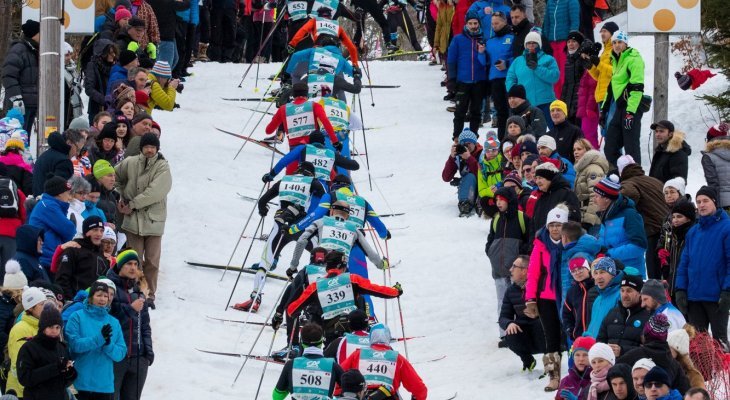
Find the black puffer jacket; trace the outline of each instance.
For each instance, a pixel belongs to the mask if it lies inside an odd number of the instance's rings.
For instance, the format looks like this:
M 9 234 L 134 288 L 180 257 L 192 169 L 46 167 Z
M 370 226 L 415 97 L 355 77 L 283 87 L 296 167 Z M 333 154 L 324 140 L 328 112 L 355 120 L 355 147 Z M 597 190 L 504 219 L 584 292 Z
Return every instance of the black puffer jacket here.
M 60 342 L 59 338 L 50 338 L 40 332 L 34 338 L 26 342 L 20 349 L 17 360 L 18 381 L 24 386 L 23 400 L 67 400 L 66 388 L 71 385 L 77 374 L 73 367 L 62 372 L 60 365 L 62 364 L 61 360 L 70 361 L 69 352 L 65 343 Z
M 157 19 L 159 27 L 160 39 L 162 41 L 170 41 L 175 40 L 177 18 L 176 11 L 183 11 L 189 9 L 190 5 L 190 0 L 184 0 L 180 1 L 174 0 L 146 0 L 148 4 L 152 7 Z
M 664 183 L 670 179 L 677 177 L 682 177 L 686 183 L 688 172 L 688 158 L 692 152 L 691 147 L 684 141 L 685 136 L 683 132 L 675 131 L 667 143 L 657 146 L 654 151 L 654 155 L 651 161 L 649 176 L 657 179 Z
M 106 102 L 105 93 L 108 81 L 113 63 L 109 63 L 104 59 L 103 55 L 107 53 L 110 46 L 115 46 L 111 40 L 101 38 L 95 41 L 93 47 L 93 53 L 92 60 L 87 65 L 85 71 L 84 85 L 85 91 L 89 98 L 88 114 L 92 116 L 101 111 L 104 111 Z
M 572 190 L 567 180 L 561 174 L 557 174 L 553 179 L 547 192 L 541 194 L 535 205 L 532 217 L 531 232 L 531 238 L 535 236 L 536 232 L 545 227 L 548 213 L 560 203 L 564 203 L 568 208 L 569 212 L 568 216 L 569 220 L 579 222 L 581 221 L 580 204 L 576 194 Z
M 109 268 L 108 262 L 101 252 L 100 247 L 93 244 L 87 236 L 86 238 L 74 240 L 82 247 L 78 248 L 69 248 L 63 251 L 56 274 L 56 278 L 55 283 L 63 289 L 64 298 L 68 299 L 72 299 L 79 290 L 83 290 L 87 288 L 101 276 L 105 274 Z
M 105 274 L 116 286 L 116 290 L 110 313 L 115 318 L 119 321 L 127 348 L 127 357 L 136 357 L 140 355 L 148 360 L 150 365 L 154 360 L 154 355 L 151 335 L 150 318 L 147 305 L 144 305 L 139 315 L 131 306 L 131 303 L 141 296 L 142 294 L 134 280 L 123 278 L 118 275 L 112 268 Z M 138 347 L 138 329 L 140 329 L 141 345 Z
M 636 348 L 622 355 L 617 359 L 617 363 L 624 363 L 630 365 L 634 365 L 639 359 L 646 358 L 650 358 L 658 366 L 664 369 L 668 373 L 672 383 L 671 388 L 676 389 L 683 395 L 690 388 L 689 381 L 684 371 L 679 363 L 672 357 L 669 346 L 666 341 L 659 341 L 652 339 L 648 339 L 644 345 Z
M 28 38 L 23 38 L 13 43 L 4 59 L 3 68 L 2 84 L 5 89 L 5 100 L 6 108 L 12 108 L 10 99 L 18 95 L 22 96 L 25 107 L 37 108 L 39 103 L 38 98 L 39 64 L 39 44 Z
M 584 135 L 581 129 L 567 120 L 559 124 L 555 124 L 553 129 L 548 132 L 547 134 L 554 138 L 557 146 L 556 150 L 560 156 L 568 159 L 571 163 L 575 164 L 575 159 L 573 151 L 573 145 L 575 141 L 585 136 Z
M 519 115 L 524 119 L 526 128 L 523 134 L 531 134 L 538 138 L 546 133 L 547 129 L 547 122 L 546 118 L 550 116 L 545 116 L 543 112 L 538 108 L 531 105 L 527 100 L 521 105 L 514 108 L 510 108 L 510 116 Z
M 585 66 L 578 51 L 573 54 L 567 54 L 564 73 L 564 82 L 561 94 L 561 99 L 568 107 L 568 117 L 571 118 L 575 117 L 578 109 L 578 91 L 581 79 L 586 71 Z M 574 161 L 571 156 L 571 162 L 575 162 Z M 572 155 L 572 147 L 570 152 Z
M 639 304 L 629 309 L 623 307 L 620 303 L 607 314 L 602 323 L 598 334 L 597 341 L 609 344 L 618 344 L 621 348 L 621 354 L 625 354 L 629 351 L 640 346 L 644 327 L 651 314 Z
M 510 274 L 509 270 L 513 262 L 519 254 L 527 254 L 529 247 L 529 241 L 527 237 L 529 222 L 529 218 L 520 211 L 518 211 L 518 203 L 517 196 L 513 188 L 503 187 L 496 191 L 495 196 L 500 196 L 508 199 L 508 209 L 504 212 L 500 212 L 493 218 L 485 249 L 486 253 L 490 260 L 493 279 L 508 278 Z M 521 227 L 519 214 L 522 214 L 523 225 Z
M 6 348 L 10 331 L 14 325 L 16 317 L 15 310 L 18 305 L 12 296 L 12 292 L 9 290 L 3 290 L 0 296 L 0 345 L 3 349 Z
M 47 140 L 49 147 L 44 153 L 39 156 L 34 166 L 33 183 L 33 195 L 37 197 L 44 193 L 44 186 L 49 174 L 62 177 L 68 181 L 74 173 L 73 165 L 68 155 L 71 148 L 66 142 L 62 134 L 55 132 L 50 134 Z
M 501 309 L 499 319 L 499 324 L 502 329 L 506 329 L 510 323 L 516 323 L 521 326 L 532 325 L 533 329 L 540 329 L 534 333 L 539 337 L 543 336 L 541 332 L 542 330 L 539 318 L 530 318 L 526 316 L 524 312 L 526 307 L 524 297 L 525 291 L 523 286 L 512 283 L 506 290 Z

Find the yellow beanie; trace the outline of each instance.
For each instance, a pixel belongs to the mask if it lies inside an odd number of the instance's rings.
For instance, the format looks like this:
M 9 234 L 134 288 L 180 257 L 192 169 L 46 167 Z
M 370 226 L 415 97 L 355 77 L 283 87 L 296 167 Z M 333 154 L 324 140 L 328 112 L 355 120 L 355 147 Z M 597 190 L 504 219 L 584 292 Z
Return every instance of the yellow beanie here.
M 566 103 L 560 100 L 554 100 L 550 105 L 550 110 L 557 109 L 561 110 L 567 117 L 568 114 L 568 109 Z
M 13 133 L 11 137 L 6 141 L 5 146 L 5 150 L 10 150 L 8 149 L 15 148 L 21 150 L 19 151 L 24 151 L 25 149 L 25 145 L 21 136 L 16 132 L 17 133 Z

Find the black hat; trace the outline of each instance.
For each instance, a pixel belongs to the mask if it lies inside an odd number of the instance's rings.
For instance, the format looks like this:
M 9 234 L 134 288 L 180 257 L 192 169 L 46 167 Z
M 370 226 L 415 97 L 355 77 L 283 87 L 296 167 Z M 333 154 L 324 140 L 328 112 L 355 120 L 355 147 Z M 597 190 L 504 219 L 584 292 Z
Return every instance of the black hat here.
M 655 130 L 658 128 L 664 128 L 668 130 L 670 132 L 674 132 L 675 128 L 672 122 L 666 120 L 662 120 L 655 123 L 651 124 L 650 128 L 651 130 Z
M 308 94 L 309 90 L 308 84 L 305 82 L 297 82 L 299 83 L 295 83 L 292 87 L 292 92 L 294 97 L 300 97 L 304 96 L 305 98 Z
M 145 146 L 150 145 L 155 146 L 159 151 L 160 146 L 160 142 L 158 137 L 153 133 L 150 132 L 143 135 L 140 141 L 140 150 L 142 150 Z
M 91 229 L 99 228 L 104 229 L 104 222 L 100 217 L 96 215 L 92 215 L 84 219 L 82 226 L 82 231 L 85 236 Z
M 701 195 L 702 195 L 709 197 L 716 205 L 717 203 L 717 192 L 714 188 L 705 185 L 700 188 L 697 193 L 695 197 L 696 198 Z
M 44 185 L 44 192 L 54 197 L 71 190 L 71 186 L 64 178 L 57 176 L 53 175 L 52 177 L 48 177 Z
M 128 22 L 128 27 L 131 28 L 145 28 L 145 21 L 137 16 L 133 16 Z
M 695 221 L 696 217 L 696 208 L 694 204 L 690 201 L 686 200 L 680 200 L 675 203 L 671 210 L 672 214 L 677 213 L 682 215 L 686 217 L 691 221 Z
M 352 185 L 352 181 L 350 177 L 346 175 L 342 174 L 338 174 L 333 180 L 330 186 L 330 190 L 335 191 L 339 189 L 344 187 L 348 187 Z
M 109 286 L 105 283 L 100 281 L 96 281 L 90 286 L 89 291 L 89 299 L 93 298 L 94 294 L 99 291 L 103 291 L 108 293 Z
M 524 99 L 526 99 L 526 91 L 524 86 L 518 84 L 513 86 L 512 86 L 508 92 L 508 98 L 510 97 L 514 97 Z
M 620 286 L 622 287 L 627 286 L 625 287 L 630 287 L 634 289 L 638 292 L 641 292 L 644 284 L 642 277 L 638 275 L 625 274 L 621 282 Z
M 308 136 L 309 138 L 309 143 L 312 144 L 318 143 L 320 144 L 324 144 L 325 140 L 324 136 L 321 131 L 317 130 L 315 130 Z
M 317 14 L 320 18 L 321 17 L 331 18 L 332 14 L 332 9 L 331 9 L 327 7 L 321 7 L 317 9 Z
M 351 312 L 348 316 L 349 326 L 352 331 L 356 331 L 359 330 L 364 331 L 368 329 L 369 323 L 369 319 L 366 313 L 360 309 L 356 309 Z
M 579 43 L 577 44 L 582 44 L 585 39 L 585 37 L 581 32 L 577 31 L 570 31 L 568 35 L 567 40 L 573 40 L 577 42 Z
M 303 161 L 301 163 L 300 161 L 298 168 L 297 167 L 297 172 L 305 173 L 309 175 L 310 176 L 314 176 L 315 174 L 315 168 L 314 166 L 311 162 Z
M 643 387 L 647 387 L 649 383 L 653 383 L 657 382 L 671 387 L 670 379 L 668 373 L 662 368 L 658 366 L 655 366 L 645 375 L 643 383 Z
M 619 27 L 615 22 L 611 21 L 607 21 L 609 22 L 604 23 L 601 29 L 605 29 L 608 31 L 612 34 L 619 30 Z
M 28 19 L 21 27 L 23 34 L 26 38 L 31 38 L 37 34 L 40 33 L 40 23 L 36 21 L 29 19 Z
M 137 54 L 134 52 L 130 50 L 125 49 L 121 51 L 121 52 L 118 59 L 119 63 L 119 65 L 124 66 L 132 62 L 137 59 Z
M 105 124 L 105 125 L 97 137 L 97 141 L 102 144 L 103 139 L 112 139 L 116 141 L 117 136 L 116 131 L 118 122 L 112 122 Z
M 366 386 L 366 382 L 361 372 L 357 369 L 353 368 L 343 373 L 341 377 L 341 387 L 343 392 L 352 393 L 360 393 Z
M 57 325 L 63 326 L 63 324 L 60 312 L 58 310 L 54 304 L 50 303 L 46 303 L 41 313 L 38 324 L 38 332 L 42 333 L 45 328 L 50 327 Z

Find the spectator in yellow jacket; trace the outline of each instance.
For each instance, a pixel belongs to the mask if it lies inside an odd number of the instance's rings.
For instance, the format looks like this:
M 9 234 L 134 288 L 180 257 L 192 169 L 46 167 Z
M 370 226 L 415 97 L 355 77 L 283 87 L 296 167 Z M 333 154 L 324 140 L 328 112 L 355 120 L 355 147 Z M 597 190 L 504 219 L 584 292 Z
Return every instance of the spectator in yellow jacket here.
M 174 109 L 177 90 L 179 83 L 179 79 L 171 79 L 171 72 L 170 65 L 165 61 L 157 61 L 151 71 L 148 77 L 151 84 L 151 88 L 148 102 L 149 114 L 157 106 L 163 110 L 170 111 Z
M 601 40 L 603 44 L 603 50 L 599 57 L 583 54 L 582 57 L 590 57 L 593 66 L 587 71 L 597 82 L 595 93 L 596 102 L 600 105 L 604 100 L 606 96 L 608 86 L 611 80 L 612 74 L 611 53 L 612 49 L 611 42 L 611 36 L 620 28 L 614 21 L 605 22 L 600 31 Z
M 10 371 L 8 375 L 5 394 L 15 394 L 18 398 L 23 398 L 23 386 L 18 382 L 17 363 L 17 359 L 20 349 L 25 342 L 37 334 L 40 315 L 46 301 L 46 296 L 39 288 L 33 287 L 27 287 L 23 290 L 22 297 L 22 304 L 25 311 L 20 321 L 11 329 L 8 340 L 8 356 L 11 362 Z

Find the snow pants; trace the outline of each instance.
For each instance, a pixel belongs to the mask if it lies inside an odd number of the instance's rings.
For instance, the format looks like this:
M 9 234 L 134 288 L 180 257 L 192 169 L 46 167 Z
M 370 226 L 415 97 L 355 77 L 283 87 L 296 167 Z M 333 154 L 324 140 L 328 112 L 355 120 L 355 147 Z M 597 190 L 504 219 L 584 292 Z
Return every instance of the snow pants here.
M 230 62 L 233 53 L 236 25 L 234 9 L 229 9 L 213 7 L 210 13 L 210 45 L 208 54 L 211 61 L 215 61 Z
M 414 51 L 421 51 L 422 49 L 418 40 L 416 30 L 407 12 L 402 11 L 388 12 L 387 15 L 387 19 L 390 31 L 390 42 L 397 45 L 398 33 L 399 26 L 406 34 Z
M 176 42 L 179 61 L 173 72 L 173 77 L 181 77 L 186 72 L 192 56 L 195 45 L 195 35 L 196 27 L 194 24 L 188 23 L 178 20 L 176 34 Z
M 473 206 L 476 201 L 477 183 L 477 179 L 475 175 L 471 173 L 468 173 L 460 179 L 458 190 L 458 201 L 469 201 Z
M 592 117 L 586 116 L 581 119 L 581 128 L 584 134 L 586 139 L 590 142 L 593 147 L 600 150 L 600 146 L 598 140 L 598 117 Z
M 498 137 L 500 141 L 503 141 L 506 130 L 506 122 L 509 117 L 509 105 L 507 99 L 507 92 L 505 84 L 505 78 L 498 78 L 490 81 L 490 95 L 495 109 L 497 113 L 498 131 Z
M 149 362 L 145 357 L 127 357 L 121 361 L 114 363 L 115 391 L 115 400 L 135 400 L 141 398 L 141 394 L 147 377 Z
M 617 160 L 621 155 L 621 149 L 623 148 L 625 154 L 631 155 L 637 164 L 641 164 L 640 133 L 641 135 L 641 119 L 644 114 L 638 111 L 634 114 L 633 124 L 631 129 L 626 129 L 624 125 L 624 118 L 626 114 L 626 105 L 616 104 L 616 109 L 607 127 L 604 150 L 604 154 L 611 165 L 616 165 Z
M 560 72 L 558 81 L 553 85 L 554 93 L 557 99 L 561 98 L 563 83 L 564 85 L 565 69 L 565 64 L 567 60 L 567 54 L 565 50 L 566 46 L 567 40 L 563 40 L 559 41 L 551 41 L 550 45 L 554 53 L 552 54 L 556 61 Z M 548 121 L 551 121 L 549 111 L 544 115 Z
M 708 327 L 711 327 L 713 338 L 720 341 L 727 347 L 728 341 L 727 327 L 728 323 L 728 313 L 720 313 L 717 302 L 704 302 L 688 301 L 688 322 L 696 327 L 697 331 L 708 331 Z
M 383 36 L 383 44 L 390 42 L 390 27 L 382 11 L 382 8 L 378 6 L 378 2 L 375 0 L 354 0 L 352 4 L 358 9 L 362 9 L 362 20 L 357 25 L 355 34 L 353 38 L 354 44 L 359 47 L 363 36 L 362 28 L 364 27 L 367 16 L 367 13 L 371 15 L 380 28 Z
M 561 324 L 558 313 L 558 308 L 555 300 L 537 299 L 537 305 L 544 334 L 544 340 L 546 353 L 561 352 L 561 337 L 562 331 Z
M 645 251 L 646 269 L 647 275 L 649 279 L 662 279 L 661 274 L 661 268 L 656 249 L 660 234 L 658 233 L 654 235 L 647 236 L 648 246 L 646 252 Z
M 486 93 L 487 85 L 487 81 L 480 81 L 473 83 L 456 82 L 456 100 L 453 123 L 454 123 L 453 137 L 456 139 L 463 129 L 465 124 L 467 110 L 469 113 L 469 127 L 472 132 L 477 133 L 481 125 L 481 113 L 482 101 Z
M 545 343 L 544 334 L 540 323 L 536 321 L 535 323 L 520 325 L 522 331 L 512 335 L 506 335 L 505 340 L 509 349 L 518 356 L 519 356 L 523 363 L 527 363 L 533 359 L 532 355 L 536 354 L 545 353 Z
M 140 262 L 148 287 L 148 298 L 154 300 L 156 291 L 159 269 L 161 253 L 161 236 L 142 236 L 129 232 L 125 232 L 127 236 L 127 244 L 137 252 L 140 258 Z

